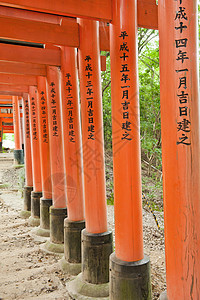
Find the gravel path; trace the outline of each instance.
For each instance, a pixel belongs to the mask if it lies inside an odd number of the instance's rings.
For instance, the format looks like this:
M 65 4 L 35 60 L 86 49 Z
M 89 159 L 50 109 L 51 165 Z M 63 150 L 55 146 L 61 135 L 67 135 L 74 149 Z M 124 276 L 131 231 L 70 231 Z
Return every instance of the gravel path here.
M 19 213 L 23 207 L 23 200 L 21 197 L 21 192 L 15 192 L 20 187 L 19 178 L 22 178 L 22 170 L 11 168 L 12 163 L 9 162 L 2 164 L 0 156 L 0 183 L 11 185 L 0 189 L 0 285 L 0 298 L 5 299 L 46 299 L 69 299 L 65 286 L 66 282 L 70 280 L 70 277 L 60 271 L 58 262 L 60 258 L 54 255 L 47 255 L 40 251 L 40 242 L 34 240 L 31 236 L 30 232 L 31 228 L 28 226 L 27 222 L 19 217 Z M 147 209 L 143 209 L 144 246 L 145 254 L 150 255 L 151 265 L 153 299 L 157 299 L 162 291 L 166 289 L 165 280 L 164 243 L 164 237 L 163 232 L 158 230 L 152 214 Z M 108 205 L 108 226 L 112 229 L 114 237 L 114 209 L 113 205 Z M 161 228 L 163 228 L 163 212 L 155 212 Z

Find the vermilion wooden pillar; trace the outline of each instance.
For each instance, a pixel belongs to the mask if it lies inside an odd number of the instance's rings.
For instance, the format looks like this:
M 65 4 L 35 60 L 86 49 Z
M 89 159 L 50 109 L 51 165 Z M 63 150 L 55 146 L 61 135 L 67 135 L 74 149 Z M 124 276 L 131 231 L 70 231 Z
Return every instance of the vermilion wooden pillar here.
M 19 106 L 20 116 L 20 120 L 21 136 L 21 141 L 23 153 L 24 153 L 24 134 L 23 119 L 23 110 L 22 103 L 23 101 L 21 96 L 19 99 Z
M 33 86 L 29 86 L 29 107 L 31 131 L 30 132 L 31 140 L 32 158 L 33 180 L 33 191 L 31 194 L 31 210 L 30 225 L 35 226 L 40 224 L 40 198 L 42 197 L 42 193 L 41 170 L 40 147 L 39 137 L 38 106 L 37 100 L 38 94 L 37 87 Z
M 40 146 L 41 168 L 41 172 L 42 186 L 43 196 L 40 200 L 40 228 L 37 229 L 35 233 L 38 235 L 49 236 L 49 208 L 52 204 L 52 190 L 51 177 L 50 158 L 49 135 L 49 127 L 47 105 L 47 86 L 45 77 L 39 76 L 38 78 L 37 76 L 38 97 L 37 96 L 39 115 L 39 126 Z
M 31 154 L 32 150 L 31 150 L 30 129 L 30 118 L 29 111 L 28 94 L 24 92 L 23 97 L 23 117 L 24 137 L 24 149 L 25 169 L 25 177 L 24 198 L 24 211 L 21 212 L 21 215 L 25 217 L 30 216 L 31 210 L 31 193 L 33 189 L 33 185 L 32 164 L 32 158 Z
M 64 220 L 67 215 L 66 202 L 66 191 L 65 172 L 64 163 L 63 146 L 63 142 L 61 116 L 61 101 L 60 78 L 60 70 L 58 67 L 49 66 L 47 69 L 47 102 L 49 122 L 50 155 L 51 167 L 52 191 L 53 206 L 50 207 L 50 243 L 45 244 L 46 249 L 55 252 L 64 252 Z M 54 248 L 51 246 L 56 244 L 57 246 Z
M 113 158 L 114 184 L 115 224 L 115 253 L 111 254 L 110 267 L 111 271 L 110 298 L 114 300 L 133 299 L 151 299 L 150 266 L 149 258 L 143 254 L 142 201 L 141 176 L 140 128 L 139 97 L 138 75 L 137 28 L 137 0 L 131 0 L 127 1 L 119 0 L 113 0 L 113 19 L 110 25 L 110 44 L 111 66 L 112 117 Z
M 46 78 L 41 76 L 37 78 L 38 88 L 38 93 L 39 97 L 38 98 L 39 120 L 39 125 L 40 143 L 41 165 L 41 169 L 43 192 L 43 197 L 46 199 L 52 199 L 52 193 L 51 174 L 50 161 L 49 140 L 48 115 L 47 106 L 47 99 L 46 82 Z
M 106 201 L 105 178 L 104 153 L 103 126 L 102 106 L 100 57 L 99 36 L 99 24 L 97 21 L 85 20 L 79 20 L 80 43 L 79 52 L 79 70 L 80 84 L 81 106 L 82 128 L 83 165 L 84 174 L 85 214 L 86 229 L 82 230 L 82 273 L 78 279 L 95 284 L 100 284 L 107 283 L 109 279 L 109 256 L 112 252 L 112 233 L 107 230 Z M 75 295 L 69 284 L 70 295 L 74 297 Z M 98 299 L 98 289 L 96 296 Z
M 68 217 L 65 221 L 64 231 L 65 243 L 64 247 L 65 253 L 65 258 L 62 262 L 62 270 L 69 270 L 73 275 L 81 272 L 81 230 L 85 228 L 84 214 L 83 191 L 82 153 L 80 113 L 78 81 L 77 58 L 77 49 L 66 47 L 61 47 L 61 72 L 62 76 L 61 80 L 62 88 L 62 109 L 63 131 L 65 165 L 67 189 L 67 199 Z M 69 263 L 70 269 L 68 266 Z
M 65 168 L 66 172 L 67 192 L 67 196 L 68 216 L 69 220 L 74 221 L 80 221 L 84 220 L 83 193 L 83 184 L 82 161 L 81 149 L 82 143 L 81 144 L 80 110 L 79 106 L 78 85 L 77 55 L 77 50 L 73 48 L 62 47 L 62 69 L 61 67 L 62 75 L 62 112 L 63 124 L 64 144 Z
M 12 98 L 13 106 L 13 114 L 14 132 L 14 136 L 15 146 L 14 155 L 15 163 L 18 164 L 23 164 L 23 156 L 22 143 L 21 132 L 20 115 L 19 104 L 19 100 L 17 96 L 13 96 Z
M 107 231 L 106 201 L 105 178 L 104 153 L 103 127 L 102 108 L 101 84 L 100 71 L 100 61 L 99 36 L 98 34 L 99 26 L 98 22 L 94 21 L 80 20 L 80 38 L 79 61 L 80 90 L 81 94 L 81 106 L 82 128 L 83 159 L 84 175 L 85 203 L 86 228 L 87 232 L 94 233 L 102 233 Z
M 200 180 L 200 169 L 199 110 L 199 78 L 197 36 L 198 36 L 197 17 L 198 10 L 196 1 L 183 0 L 173 1 L 159 0 L 160 62 L 161 120 L 163 171 L 164 205 L 165 230 L 166 271 L 167 287 L 167 295 L 169 300 L 178 299 L 200 299 L 200 294 Z

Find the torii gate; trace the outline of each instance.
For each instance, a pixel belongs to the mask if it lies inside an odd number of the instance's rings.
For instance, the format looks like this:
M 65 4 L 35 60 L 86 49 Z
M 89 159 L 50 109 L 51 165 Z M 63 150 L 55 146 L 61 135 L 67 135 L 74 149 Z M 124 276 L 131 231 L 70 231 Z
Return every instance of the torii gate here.
M 136 39 L 135 34 L 137 26 L 136 20 L 142 17 L 142 25 L 154 26 L 158 23 L 160 34 L 161 83 L 161 112 L 162 134 L 165 214 L 167 291 L 168 299 L 198 299 L 200 294 L 199 261 L 199 242 L 198 237 L 200 230 L 199 217 L 199 116 L 197 67 L 196 32 L 197 1 L 184 0 L 174 1 L 159 0 L 159 14 L 157 19 L 157 8 L 155 3 L 148 3 L 147 8 L 153 8 L 151 15 L 142 1 L 138 1 L 138 13 L 135 0 L 125 3 L 121 0 L 113 1 L 113 8 L 111 1 L 105 1 L 94 0 L 87 2 L 80 0 L 75 2 L 71 0 L 65 6 L 61 0 L 51 3 L 46 0 L 39 1 L 11 0 L 9 1 L 0 1 L 2 5 L 49 13 L 101 20 L 111 22 L 111 57 L 112 79 L 113 114 L 116 120 L 122 120 L 121 107 L 122 97 L 129 100 L 127 94 L 134 95 L 129 108 L 133 107 L 134 114 L 138 116 L 137 75 L 136 66 Z M 118 135 L 117 139 L 122 146 L 126 135 L 126 141 L 126 145 L 117 151 L 114 156 L 115 203 L 116 223 L 116 255 L 111 255 L 111 288 L 110 295 L 111 299 L 123 299 L 125 293 L 127 299 L 133 295 L 138 299 L 150 299 L 148 272 L 149 265 L 148 258 L 144 260 L 142 240 L 141 207 L 141 192 L 138 130 L 130 132 L 133 136 L 129 135 L 128 127 L 126 131 L 122 131 L 124 139 Z M 126 89 L 126 96 L 122 91 L 120 71 L 129 70 L 128 67 L 136 72 L 129 77 L 129 85 Z M 5 27 L 1 26 L 0 35 L 4 38 L 8 38 L 9 26 L 13 21 L 6 17 L 2 17 Z M 137 278 L 130 280 L 139 271 L 143 281 L 138 284 Z M 70 20 L 71 31 L 76 30 L 77 26 L 76 22 Z M 9 38 L 22 39 L 29 37 L 16 37 L 12 29 Z M 114 130 L 121 133 L 121 124 L 114 124 Z M 132 53 L 130 61 L 124 46 L 129 46 L 127 52 Z M 136 129 L 139 125 L 138 119 L 133 121 Z M 136 187 L 131 195 L 130 189 L 135 183 Z M 66 46 L 78 47 L 78 44 Z M 126 108 L 126 114 L 131 113 Z M 133 162 L 131 155 L 135 156 Z M 124 53 L 124 58 L 119 56 Z M 124 65 L 120 59 L 124 59 Z M 26 24 L 30 24 L 27 19 Z

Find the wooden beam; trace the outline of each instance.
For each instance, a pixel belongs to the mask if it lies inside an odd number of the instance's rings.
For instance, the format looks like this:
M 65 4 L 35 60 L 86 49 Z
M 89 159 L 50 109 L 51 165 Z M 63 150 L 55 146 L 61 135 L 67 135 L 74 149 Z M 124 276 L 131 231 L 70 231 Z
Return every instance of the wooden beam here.
M 56 50 L 46 49 L 28 47 L 15 45 L 1 44 L 0 45 L 0 61 L 9 61 L 18 62 L 33 63 L 49 65 L 56 66 L 60 66 L 61 62 L 60 50 L 58 47 Z
M 1 62 L 0 60 L 0 73 L 15 74 L 29 75 L 38 76 L 46 76 L 46 66 L 44 65 L 35 64 L 27 63 L 6 62 Z M 2 94 L 1 91 L 0 94 Z
M 25 9 L 49 13 L 60 15 L 71 16 L 86 18 L 91 18 L 99 20 L 104 20 L 108 21 L 112 20 L 112 1 L 110 0 L 66 0 L 68 1 L 60 0 L 53 1 L 45 0 L 8 0 L 6 1 L 0 1 L 0 4 L 7 6 Z
M 13 116 L 13 113 L 10 114 L 6 113 L 0 113 L 0 118 L 8 118 Z
M 11 74 L 6 74 L 0 73 L 0 83 L 7 84 L 24 85 L 37 85 L 37 81 L 36 76 L 23 75 Z M 1 101 L 0 99 L 0 103 L 1 105 Z M 12 102 L 11 103 L 12 105 Z
M 49 44 L 70 46 L 71 47 L 79 47 L 79 40 L 78 25 L 74 19 L 68 18 L 63 17 L 61 24 L 52 24 L 48 23 L 22 19 L 5 17 L 0 16 L 0 24 L 2 24 L 0 27 L 0 37 L 6 39 L 11 39 L 23 41 L 27 41 L 37 43 Z
M 11 100 L 12 103 L 12 97 L 8 96 L 5 96 L 0 94 L 0 103 L 3 99 L 4 102 L 5 100 L 7 104 L 7 101 L 9 104 Z
M 0 91 L 1 96 L 2 95 L 17 96 L 22 97 L 23 96 L 23 92 L 18 92 L 4 91 Z
M 8 7 L 0 5 L 0 16 L 15 18 L 20 18 L 28 20 L 43 22 L 54 24 L 61 24 L 61 19 L 62 21 L 63 16 L 61 16 L 50 14 L 32 11 L 28 10 L 12 8 L 13 7 Z
M 2 118 L 2 122 L 7 123 L 13 123 L 13 117 L 9 117 L 11 118 Z
M 21 86 L 17 86 L 5 84 L 0 84 L 0 94 L 3 90 L 3 92 L 21 92 L 28 93 L 29 91 L 29 87 L 27 85 Z
M 7 9 L 3 6 L 0 10 L 0 15 L 21 18 L 29 19 L 56 24 L 59 24 L 61 16 L 66 15 L 64 16 L 86 17 L 105 20 L 103 21 L 110 22 L 112 19 L 112 13 L 111 0 L 92 0 L 88 1 L 84 0 L 68 0 L 66 3 L 67 8 L 61 8 L 61 10 L 57 9 L 62 5 L 63 0 L 58 0 L 55 2 L 49 3 L 49 0 L 40 0 L 36 1 L 26 0 L 12 0 L 8 1 L 0 1 L 1 4 L 8 6 Z M 138 18 L 138 26 L 141 27 L 153 29 L 158 29 L 158 8 L 155 0 L 137 0 Z M 95 15 L 103 15 L 102 10 L 107 14 L 107 18 L 103 17 L 95 17 Z M 26 9 L 23 17 L 23 10 L 11 8 L 12 7 L 16 7 Z M 46 12 L 55 14 L 58 16 L 54 16 L 49 14 L 43 14 L 40 12 Z M 30 10 L 37 11 L 41 13 L 31 12 Z M 101 10 L 98 10 L 98 5 L 101 6 Z M 110 8 L 105 12 L 105 7 Z M 94 6 L 92 10 L 88 10 L 92 7 L 90 6 Z M 9 11 L 8 8 L 13 9 L 13 11 Z M 80 14 L 81 9 L 84 15 Z

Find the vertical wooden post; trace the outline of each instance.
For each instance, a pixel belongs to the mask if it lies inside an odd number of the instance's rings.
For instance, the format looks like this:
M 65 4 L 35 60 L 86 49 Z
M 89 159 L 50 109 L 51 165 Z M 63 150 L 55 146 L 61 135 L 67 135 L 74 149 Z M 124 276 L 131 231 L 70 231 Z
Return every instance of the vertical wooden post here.
M 14 132 L 14 136 L 15 146 L 14 155 L 15 163 L 21 165 L 19 164 L 23 164 L 23 155 L 22 144 L 21 133 L 20 116 L 19 104 L 19 100 L 17 96 L 13 96 L 12 98 L 13 106 L 13 114 Z
M 65 168 L 67 188 L 67 199 L 68 217 L 65 221 L 64 226 L 64 234 L 65 240 L 64 242 L 65 258 L 62 262 L 62 270 L 66 270 L 74 275 L 81 272 L 81 230 L 85 228 L 84 214 L 83 191 L 82 153 L 80 113 L 78 83 L 77 56 L 77 49 L 66 47 L 61 47 L 61 71 L 62 77 L 61 81 L 62 87 L 62 110 L 63 130 L 64 148 Z
M 82 129 L 83 160 L 84 178 L 85 208 L 85 214 L 86 228 L 82 232 L 82 273 L 80 278 L 87 282 L 100 285 L 109 281 L 109 256 L 112 252 L 112 232 L 107 230 L 106 201 L 105 178 L 104 151 L 103 128 L 102 103 L 101 86 L 100 52 L 99 39 L 99 22 L 90 20 L 79 20 L 80 39 L 79 56 L 79 71 L 80 81 L 81 103 Z M 69 284 L 70 296 L 75 296 Z M 96 289 L 97 294 L 94 296 L 98 298 L 100 290 Z M 108 296 L 108 290 L 105 290 L 106 295 Z
M 197 36 L 198 36 L 197 17 L 198 10 L 196 1 L 183 0 L 173 1 L 159 0 L 159 7 L 160 60 L 161 120 L 163 171 L 164 205 L 165 230 L 166 271 L 167 287 L 167 293 L 168 299 L 199 299 L 200 295 L 200 267 L 199 269 L 200 255 L 200 169 L 199 110 L 199 78 Z
M 23 107 L 22 103 L 23 101 L 22 97 L 19 97 L 19 104 L 20 120 L 21 136 L 21 142 L 23 153 L 24 155 L 24 134 L 23 119 Z
M 49 136 L 49 127 L 47 105 L 47 89 L 46 78 L 38 75 L 37 79 L 38 95 L 37 99 L 38 103 L 39 117 L 39 127 L 40 145 L 41 167 L 41 172 L 42 186 L 43 196 L 40 200 L 40 227 L 34 232 L 38 235 L 49 236 L 49 209 L 52 204 L 52 191 L 51 176 L 50 159 Z
M 25 168 L 25 177 L 24 198 L 24 211 L 21 212 L 21 216 L 25 217 L 30 216 L 31 210 L 31 193 L 33 189 L 33 185 L 32 164 L 32 157 L 31 152 L 32 152 L 31 148 L 30 131 L 30 118 L 29 111 L 28 94 L 24 92 L 23 97 L 23 104 L 22 102 L 23 108 L 23 117 L 24 137 L 24 148 Z
M 138 63 L 137 38 L 137 1 L 133 0 L 128 1 L 118 0 L 113 0 L 113 19 L 110 28 L 111 79 L 112 105 L 113 156 L 114 176 L 114 194 L 115 216 L 115 252 L 111 256 L 111 275 L 110 298 L 114 300 L 133 299 L 151 299 L 150 265 L 149 258 L 143 254 L 142 201 L 141 178 L 140 133 L 139 95 L 137 61 Z
M 31 130 L 30 132 L 31 140 L 32 158 L 33 180 L 33 191 L 31 194 L 31 216 L 29 222 L 30 226 L 39 226 L 40 222 L 40 199 L 42 196 L 41 170 L 40 148 L 39 143 L 39 132 L 38 113 L 38 109 L 37 100 L 38 94 L 37 87 L 33 86 L 29 86 L 29 102 L 30 126 Z
M 64 220 L 67 216 L 66 199 L 66 192 L 65 173 L 63 147 L 62 125 L 61 120 L 61 104 L 60 75 L 60 71 L 58 67 L 48 66 L 47 69 L 47 95 L 48 99 L 47 102 L 49 122 L 50 155 L 51 167 L 52 191 L 53 206 L 50 207 L 50 243 L 45 243 L 45 248 L 53 252 L 64 252 Z

